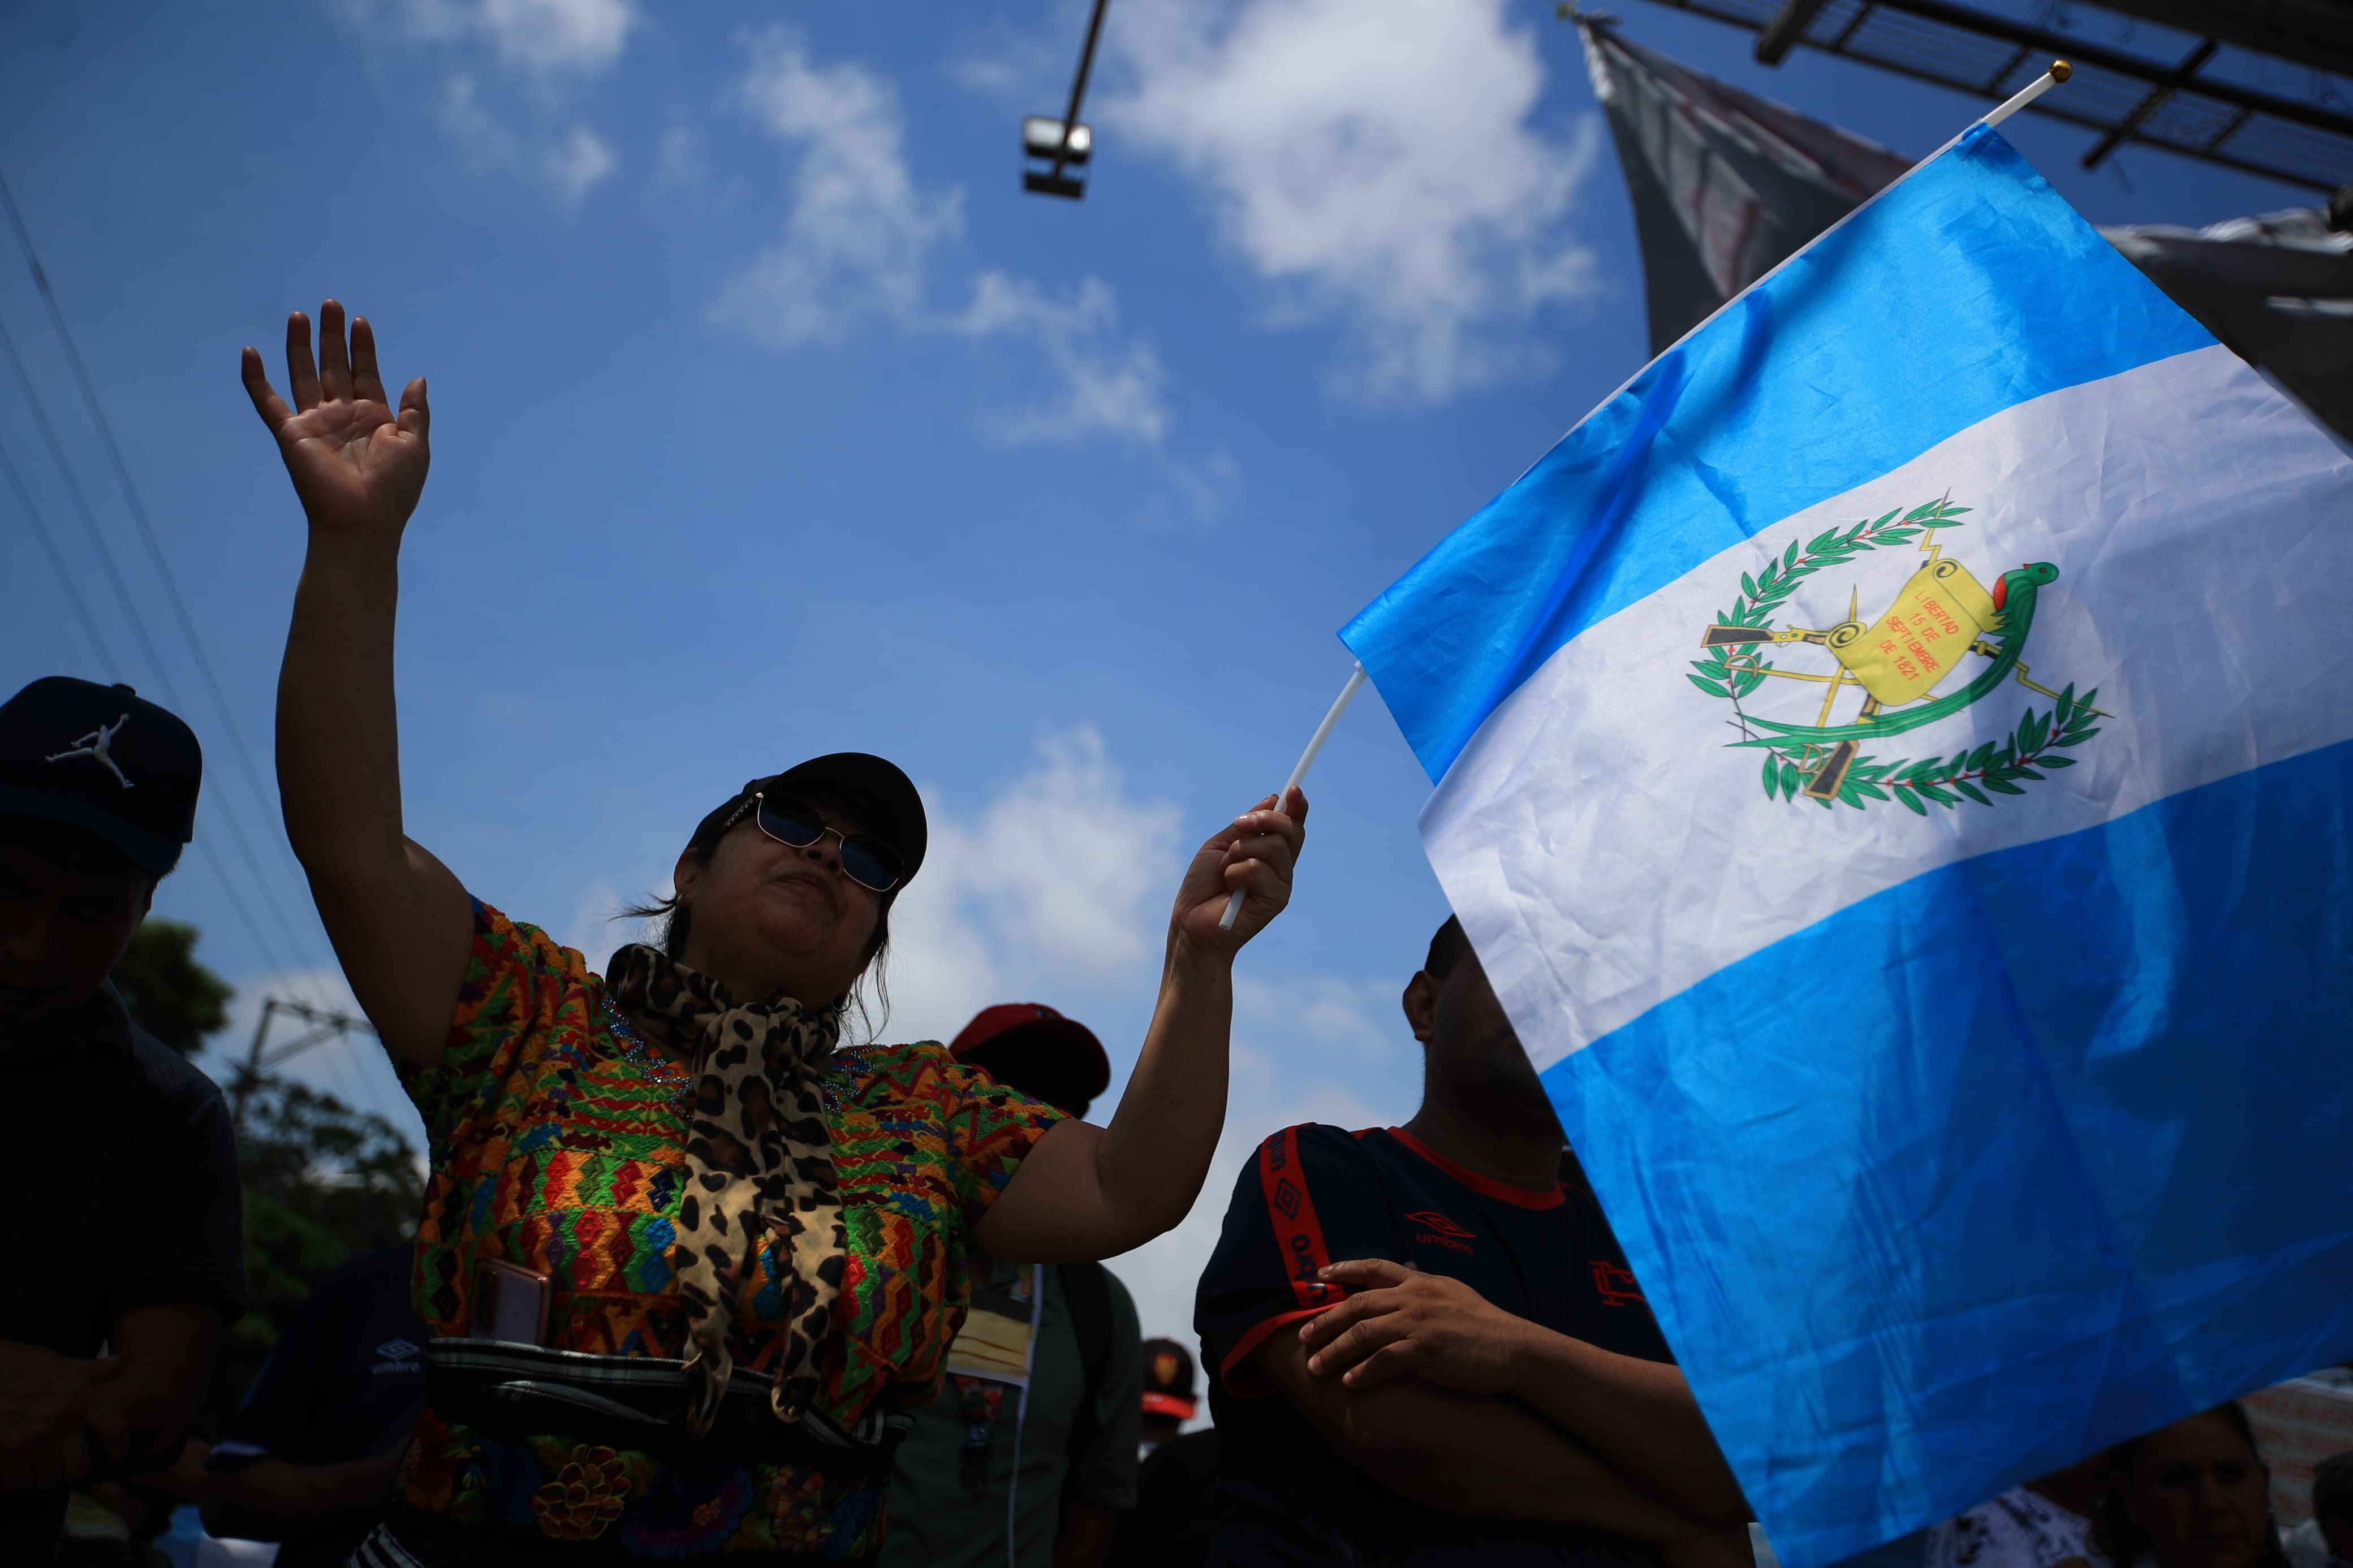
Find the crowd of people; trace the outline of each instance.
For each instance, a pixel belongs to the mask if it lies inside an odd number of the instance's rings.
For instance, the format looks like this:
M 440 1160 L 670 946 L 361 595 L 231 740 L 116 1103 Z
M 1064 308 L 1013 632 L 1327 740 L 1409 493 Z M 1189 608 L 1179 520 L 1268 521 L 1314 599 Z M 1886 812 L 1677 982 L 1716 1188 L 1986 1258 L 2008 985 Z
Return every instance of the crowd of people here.
M 848 1041 L 928 837 L 921 796 L 892 763 L 838 752 L 746 782 L 689 829 L 649 940 L 592 962 L 484 900 L 405 831 L 392 668 L 399 540 L 426 483 L 430 421 L 422 381 L 389 397 L 364 320 L 290 322 L 285 399 L 248 350 L 246 384 L 281 450 L 310 528 L 278 699 L 285 825 L 344 970 L 427 1128 L 429 1175 L 413 1243 L 357 1255 L 318 1283 L 225 1430 L 195 1442 L 196 1397 L 245 1293 L 236 1140 L 219 1089 L 134 1024 L 107 977 L 194 833 L 202 748 L 184 721 L 128 689 L 52 676 L 0 705 L 0 1042 L 21 1166 L 53 1184 L 47 1220 L 18 1236 L 19 1286 L 0 1294 L 0 1565 L 142 1561 L 135 1530 L 74 1531 L 76 1510 L 129 1521 L 193 1504 L 216 1536 L 278 1542 L 285 1568 L 458 1568 L 751 1554 L 941 1568 L 1481 1563 L 1621 1568 L 1749 1568 L 1751 1508 L 1672 1358 L 1461 924 L 1447 920 L 1402 987 L 1402 1020 L 1425 1053 L 1424 1100 L 1398 1127 L 1270 1129 L 1240 1173 L 1195 1302 L 1196 1346 L 1141 1337 L 1135 1303 L 1102 1261 L 1167 1231 L 1195 1205 L 1224 1123 L 1234 962 L 1287 904 L 1308 816 L 1303 796 L 1266 797 L 1205 838 L 1179 880 L 1154 1016 L 1113 1114 L 1086 1120 L 1113 1076 L 1103 1041 L 1082 1023 L 1033 1002 L 985 1008 L 949 1045 Z M 1925 1568 L 2286 1568 L 2246 1415 L 2225 1405 L 2009 1493 L 1932 1531 Z M 2315 1478 L 2317 1551 L 2353 1563 L 2353 1457 Z

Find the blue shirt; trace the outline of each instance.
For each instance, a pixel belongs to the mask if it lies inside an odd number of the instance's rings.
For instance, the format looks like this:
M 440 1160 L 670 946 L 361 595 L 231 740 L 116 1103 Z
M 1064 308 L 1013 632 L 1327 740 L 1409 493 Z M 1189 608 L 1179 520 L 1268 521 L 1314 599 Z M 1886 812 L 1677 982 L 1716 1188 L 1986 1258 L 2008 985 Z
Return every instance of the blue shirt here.
M 263 1457 L 307 1466 L 331 1465 L 382 1456 L 412 1429 L 425 1403 L 424 1327 L 410 1300 L 411 1246 L 405 1244 L 355 1255 L 327 1276 L 290 1322 L 207 1464 L 213 1471 L 231 1471 Z M 348 1530 L 285 1542 L 276 1560 L 280 1568 L 339 1568 L 371 1527 L 363 1523 Z

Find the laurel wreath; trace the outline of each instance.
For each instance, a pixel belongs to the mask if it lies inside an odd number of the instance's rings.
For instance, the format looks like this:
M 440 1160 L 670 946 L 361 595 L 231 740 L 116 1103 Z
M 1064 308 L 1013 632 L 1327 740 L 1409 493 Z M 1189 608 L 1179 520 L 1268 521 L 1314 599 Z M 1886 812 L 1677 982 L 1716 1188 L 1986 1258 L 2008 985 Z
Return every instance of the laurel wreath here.
M 1951 809 L 1964 798 L 1992 805 L 1989 794 L 2022 795 L 2021 782 L 2046 778 L 2037 768 L 2065 768 L 2074 760 L 2055 753 L 2096 736 L 2095 690 L 2077 700 L 2071 683 L 2049 712 L 2029 708 L 2009 738 L 1953 755 L 1884 763 L 1862 755 L 1849 768 L 1836 799 L 1861 810 L 1868 800 L 1895 800 L 1918 815 L 1927 816 L 1926 801 Z M 1841 529 L 1835 526 L 1801 543 L 1794 541 L 1759 573 L 1743 573 L 1740 594 L 1715 624 L 1771 630 L 1772 616 L 1804 577 L 1847 563 L 1866 551 L 1911 542 L 1926 531 L 1963 526 L 1957 520 L 1970 508 L 1952 506 L 1948 496 Z M 1774 665 L 1755 652 L 1725 647 L 1694 664 L 1686 679 L 1705 694 L 1731 702 L 1744 739 L 1754 739 L 1739 702 L 1761 686 Z M 1813 769 L 1801 746 L 1787 750 L 1768 747 L 1760 771 L 1767 797 L 1798 800 Z M 1815 802 L 1829 810 L 1831 800 Z
M 1987 742 L 1966 752 L 1881 764 L 1866 754 L 1850 767 L 1837 799 L 1862 810 L 1865 799 L 1894 799 L 1922 816 L 1929 815 L 1923 800 L 1953 809 L 1964 796 L 1986 806 L 1994 803 L 1986 792 L 2022 795 L 2020 781 L 2042 781 L 2048 774 L 2036 769 L 2062 769 L 2074 765 L 2074 759 L 2057 754 L 2058 750 L 2081 744 L 2097 735 L 2096 689 L 2077 699 L 2070 684 L 2052 710 L 2038 713 L 2030 706 L 2010 736 L 2003 742 Z M 1798 800 L 1806 776 L 1797 763 L 1777 752 L 1767 752 L 1762 778 L 1768 800 L 1778 795 Z M 1832 802 L 1823 798 L 1816 803 L 1829 809 Z

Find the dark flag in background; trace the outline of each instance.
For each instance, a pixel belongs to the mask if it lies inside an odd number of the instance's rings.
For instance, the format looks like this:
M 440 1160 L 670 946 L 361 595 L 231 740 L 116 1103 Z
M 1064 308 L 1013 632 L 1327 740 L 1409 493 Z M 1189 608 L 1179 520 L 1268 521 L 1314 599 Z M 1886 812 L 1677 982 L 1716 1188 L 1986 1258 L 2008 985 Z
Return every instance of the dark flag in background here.
M 2353 441 L 2353 234 L 2329 227 L 2332 212 L 2340 223 L 2353 220 L 2351 185 L 2327 209 L 2291 209 L 2193 229 L 2160 224 L 2105 227 L 2100 232 L 2179 305 L 2242 358 L 2263 371 L 2343 437 Z
M 1607 112 L 1631 195 L 1644 267 L 1651 354 L 1655 354 L 1912 166 L 1906 158 L 1852 133 L 1746 92 L 1623 38 L 1606 19 L 1577 19 L 1595 89 Z M 2193 229 L 2158 224 L 2103 228 L 2103 235 L 2218 340 L 2265 373 L 2343 437 L 2353 441 L 2353 234 L 2331 224 L 2353 226 L 2353 184 L 2325 210 L 2295 209 Z
M 1631 194 L 1644 267 L 1651 353 L 1661 353 L 1735 295 L 1908 169 L 1911 161 L 1882 146 L 1711 78 L 1623 38 L 1606 21 L 1582 16 L 1578 23 L 1596 93 L 1606 110 Z

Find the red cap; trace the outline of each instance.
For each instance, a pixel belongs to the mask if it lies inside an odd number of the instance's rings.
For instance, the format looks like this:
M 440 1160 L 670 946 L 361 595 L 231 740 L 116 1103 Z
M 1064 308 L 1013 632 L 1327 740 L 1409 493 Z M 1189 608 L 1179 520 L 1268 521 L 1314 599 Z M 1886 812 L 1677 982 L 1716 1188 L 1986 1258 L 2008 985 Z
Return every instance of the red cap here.
M 1088 1099 L 1099 1097 L 1111 1084 L 1111 1067 L 1104 1047 L 1090 1029 L 1047 1005 L 1033 1003 L 995 1005 L 979 1012 L 955 1037 L 949 1047 L 953 1058 L 965 1061 L 1018 1031 L 1024 1040 L 1060 1045 L 1085 1069 Z

